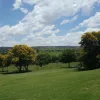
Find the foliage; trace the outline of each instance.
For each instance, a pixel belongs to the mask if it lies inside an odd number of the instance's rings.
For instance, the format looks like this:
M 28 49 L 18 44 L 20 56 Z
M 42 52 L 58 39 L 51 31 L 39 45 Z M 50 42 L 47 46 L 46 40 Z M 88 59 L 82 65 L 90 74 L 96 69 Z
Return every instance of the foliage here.
M 59 61 L 58 56 L 54 55 L 51 55 L 51 62 L 54 63 L 58 61 Z
M 15 45 L 11 50 L 10 49 L 8 53 L 9 55 L 12 59 L 12 63 L 17 67 L 19 71 L 22 71 L 22 67 L 24 67 L 25 71 L 28 71 L 28 66 L 34 62 L 35 60 L 35 50 L 31 48 L 26 45 Z
M 37 55 L 36 64 L 40 66 L 41 67 L 46 64 L 49 64 L 51 62 L 51 58 L 49 54 L 47 53 L 42 53 Z
M 4 55 L 0 54 L 0 67 L 2 67 L 2 72 L 3 70 L 3 69 L 5 65 L 5 59 L 6 59 Z
M 84 52 L 83 62 L 87 68 L 88 69 L 92 69 L 99 68 L 99 66 L 100 66 L 98 62 L 99 62 L 98 58 L 97 57 L 100 53 L 100 31 L 98 32 L 89 32 L 91 33 L 88 32 L 83 35 L 81 39 L 81 42 L 80 43 L 83 48 L 85 53 Z
M 63 51 L 62 54 L 58 57 L 60 57 L 60 61 L 64 63 L 69 63 L 69 67 L 70 67 L 70 63 L 76 60 L 74 59 L 76 58 L 74 49 L 67 49 Z
M 4 67 L 8 67 L 10 65 L 11 61 L 10 57 L 6 54 L 7 55 L 0 54 L 0 67 L 2 67 L 2 71 L 4 71 Z

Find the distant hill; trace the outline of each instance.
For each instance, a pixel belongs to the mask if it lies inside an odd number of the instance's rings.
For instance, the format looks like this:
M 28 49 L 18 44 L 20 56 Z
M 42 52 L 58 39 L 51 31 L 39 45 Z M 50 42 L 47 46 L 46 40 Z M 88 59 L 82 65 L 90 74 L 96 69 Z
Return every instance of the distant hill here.
M 65 49 L 69 48 L 76 49 L 80 48 L 80 46 L 34 46 L 31 48 L 34 48 L 42 50 L 58 50 Z M 0 53 L 7 53 L 9 49 L 13 48 L 11 47 L 0 47 Z
M 8 50 L 12 48 L 13 47 L 0 47 L 0 53 L 4 53 L 4 54 L 8 52 Z
M 44 49 L 62 49 L 73 48 L 73 49 L 76 48 L 80 48 L 80 46 L 33 46 L 33 48 Z
M 12 48 L 13 47 L 0 47 L 0 51 L 3 50 L 8 50 Z

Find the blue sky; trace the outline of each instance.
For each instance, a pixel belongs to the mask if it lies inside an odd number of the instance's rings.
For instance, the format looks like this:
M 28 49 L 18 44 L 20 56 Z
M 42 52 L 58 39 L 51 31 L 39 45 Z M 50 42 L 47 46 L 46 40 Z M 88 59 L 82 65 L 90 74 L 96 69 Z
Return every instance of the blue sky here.
M 67 45 L 72 45 L 70 46 L 79 45 L 79 40 L 80 42 L 81 37 L 85 32 L 98 31 L 100 30 L 100 0 L 0 0 L 0 36 L 2 37 L 0 41 L 0 46 L 12 46 L 16 44 L 26 44 L 30 46 L 48 46 L 54 45 L 52 46 L 62 45 L 66 46 Z

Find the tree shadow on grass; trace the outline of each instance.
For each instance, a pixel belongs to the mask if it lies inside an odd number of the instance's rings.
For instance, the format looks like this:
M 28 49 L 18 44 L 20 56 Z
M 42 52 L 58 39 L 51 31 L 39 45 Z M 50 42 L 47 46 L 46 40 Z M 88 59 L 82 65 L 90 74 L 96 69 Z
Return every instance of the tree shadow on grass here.
M 16 71 L 9 72 L 5 71 L 6 72 L 0 72 L 0 73 L 4 75 L 13 74 L 20 74 L 32 72 L 32 70 L 27 70 L 29 71 L 20 71 L 22 72 Z
M 72 69 L 77 67 L 73 66 L 69 66 L 71 67 L 65 66 L 61 66 L 61 68 L 65 68 L 69 69 L 67 68 L 71 69 L 72 67 Z
M 0 73 L 4 72 L 8 72 L 6 71 L 0 71 Z

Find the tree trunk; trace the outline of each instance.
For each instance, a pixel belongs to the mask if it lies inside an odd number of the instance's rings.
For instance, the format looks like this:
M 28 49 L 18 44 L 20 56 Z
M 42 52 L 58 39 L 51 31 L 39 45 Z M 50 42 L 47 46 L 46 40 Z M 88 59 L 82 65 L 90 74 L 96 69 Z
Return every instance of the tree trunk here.
M 22 66 L 19 66 L 19 72 L 23 71 L 22 70 Z
M 27 73 L 28 69 L 28 65 L 26 66 L 24 66 L 24 67 Z
M 70 63 L 69 61 L 68 66 L 70 69 Z
M 81 69 L 83 66 L 82 61 L 81 63 L 80 61 Z
M 22 70 L 22 66 L 16 66 L 19 72 L 23 71 Z
M 7 67 L 7 74 L 8 72 L 8 65 Z
M 4 67 L 2 67 L 2 72 L 4 72 Z
M 42 67 L 42 64 L 40 64 L 40 67 Z

